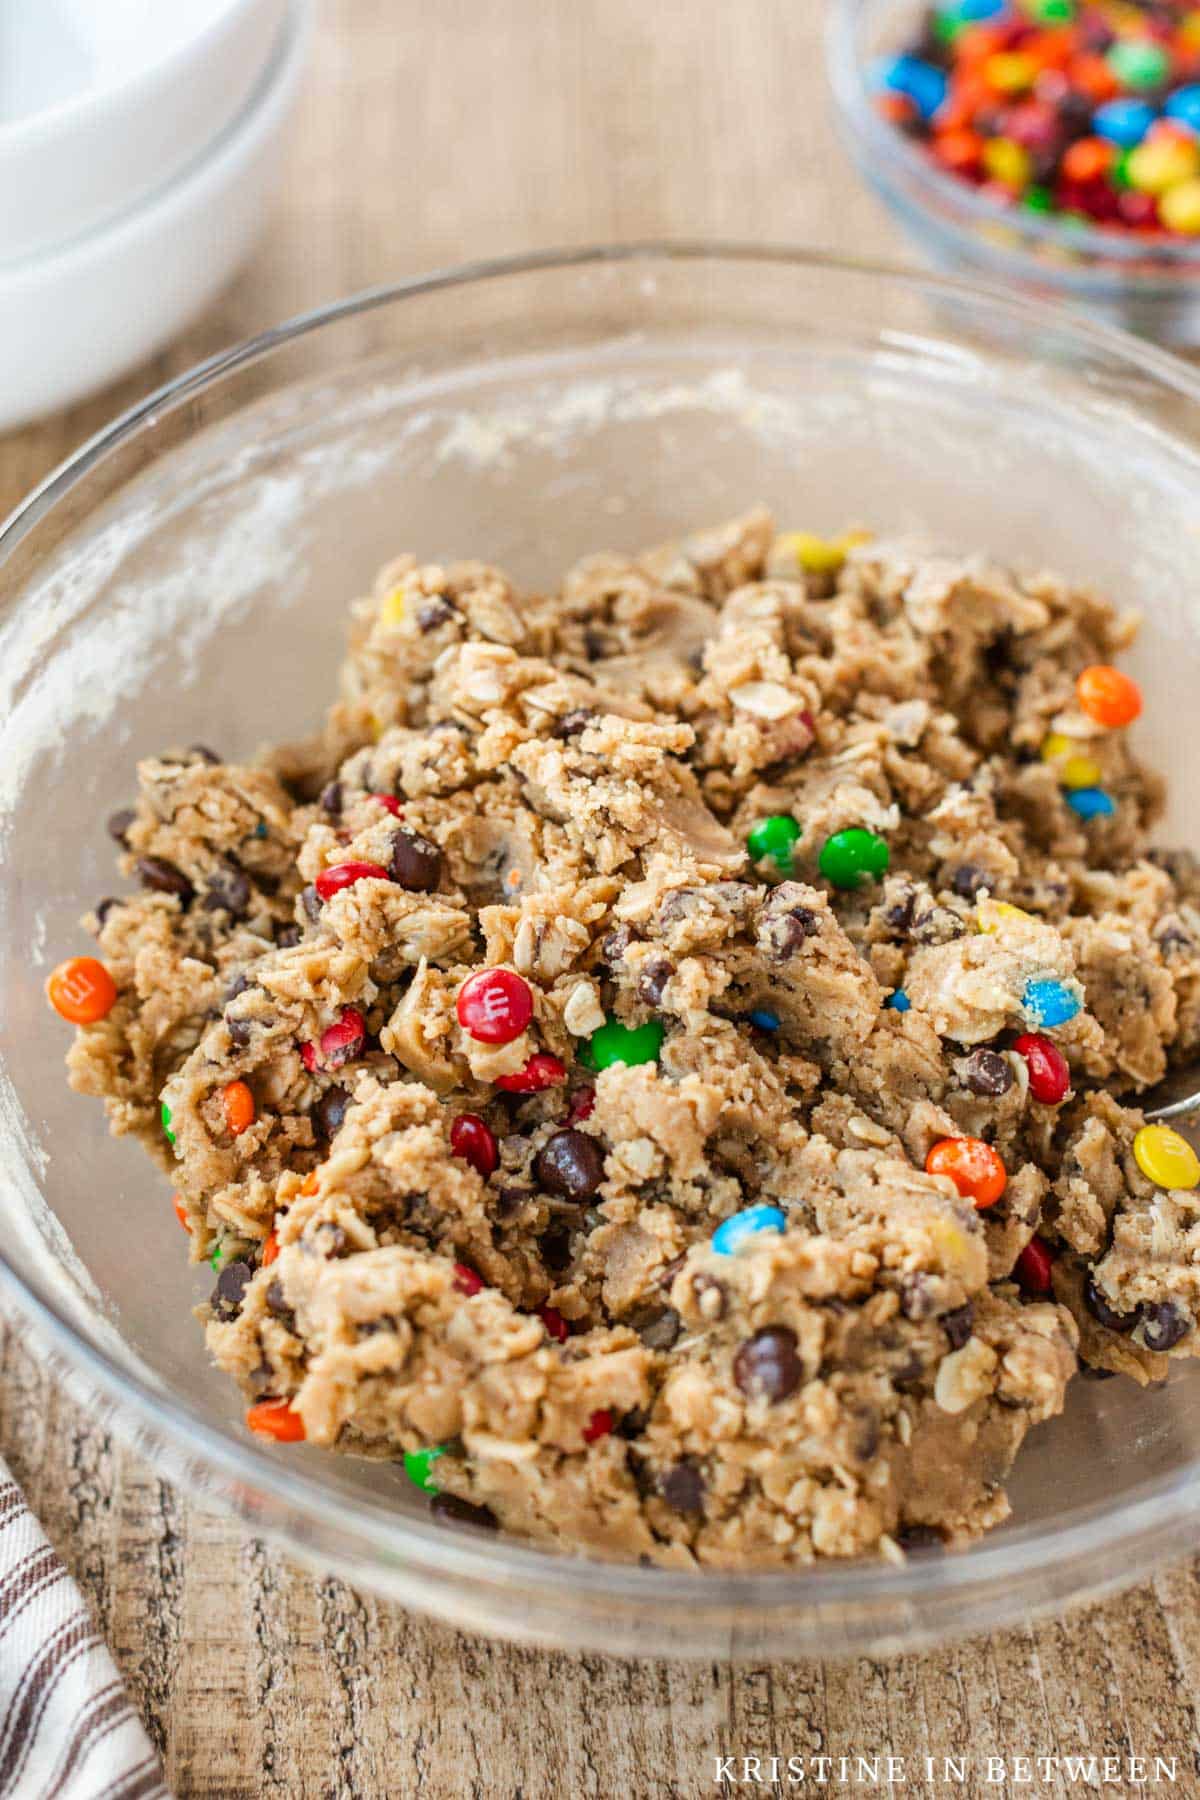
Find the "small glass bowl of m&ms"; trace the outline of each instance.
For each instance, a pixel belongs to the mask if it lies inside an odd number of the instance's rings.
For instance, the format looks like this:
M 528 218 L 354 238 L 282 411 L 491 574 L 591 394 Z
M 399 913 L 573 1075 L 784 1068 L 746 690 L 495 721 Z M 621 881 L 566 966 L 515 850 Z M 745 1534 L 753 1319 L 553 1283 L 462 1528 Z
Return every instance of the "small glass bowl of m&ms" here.
M 1193 0 L 884 0 L 833 0 L 829 33 L 830 71 L 844 133 L 861 171 L 933 261 L 1080 303 L 1102 318 L 1175 343 L 1200 342 L 1200 4 Z

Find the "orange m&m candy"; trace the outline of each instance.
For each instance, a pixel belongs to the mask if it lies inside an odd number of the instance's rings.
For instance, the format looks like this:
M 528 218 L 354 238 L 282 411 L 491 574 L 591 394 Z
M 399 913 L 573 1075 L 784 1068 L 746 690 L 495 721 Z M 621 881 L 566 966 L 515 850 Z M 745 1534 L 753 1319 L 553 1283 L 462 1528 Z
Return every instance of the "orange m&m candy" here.
M 256 1116 L 255 1102 L 250 1089 L 244 1081 L 236 1080 L 226 1085 L 222 1093 L 222 1098 L 227 1127 L 232 1135 L 236 1137 L 254 1123 Z
M 266 1267 L 273 1263 L 279 1255 L 279 1245 L 276 1233 L 272 1229 L 264 1242 L 261 1258 L 261 1266 Z
M 245 1424 L 255 1433 L 269 1437 L 279 1442 L 302 1442 L 306 1436 L 303 1420 L 287 1401 L 272 1400 L 259 1402 L 251 1406 L 245 1414 Z
M 1106 665 L 1093 665 L 1083 670 L 1077 678 L 1076 693 L 1080 709 L 1098 724 L 1112 728 L 1127 726 L 1137 719 L 1142 710 L 1142 695 L 1137 683 L 1117 669 Z
M 961 1196 L 970 1200 L 981 1210 L 992 1205 L 1001 1197 L 1006 1185 L 1006 1170 L 1000 1157 L 992 1147 L 979 1138 L 944 1138 L 934 1144 L 927 1155 L 925 1167 L 929 1174 L 949 1176 Z
M 185 1206 L 180 1195 L 176 1193 L 173 1197 L 173 1207 L 179 1224 L 190 1234 L 192 1229 Z
M 69 959 L 56 967 L 47 979 L 46 992 L 50 1003 L 63 1018 L 75 1024 L 90 1024 L 103 1020 L 117 1001 L 117 991 L 114 981 L 105 966 L 93 957 L 81 956 Z

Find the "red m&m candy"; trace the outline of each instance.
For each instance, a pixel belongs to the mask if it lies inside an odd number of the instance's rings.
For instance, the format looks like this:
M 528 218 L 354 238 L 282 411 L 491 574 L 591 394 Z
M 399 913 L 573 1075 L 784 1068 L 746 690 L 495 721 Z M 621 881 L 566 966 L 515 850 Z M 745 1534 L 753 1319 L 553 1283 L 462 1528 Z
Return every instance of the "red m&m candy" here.
M 327 868 L 318 875 L 314 884 L 317 894 L 322 901 L 328 901 L 337 893 L 363 879 L 391 880 L 388 871 L 378 864 L 365 861 L 350 861 Z
M 536 1092 L 563 1082 L 566 1078 L 566 1067 L 558 1057 L 546 1052 L 538 1052 L 531 1056 L 521 1070 L 509 1075 L 498 1076 L 494 1085 L 508 1092 L 521 1093 Z
M 457 1291 L 469 1297 L 479 1293 L 485 1285 L 482 1279 L 475 1270 L 464 1264 L 456 1263 L 454 1267 L 454 1285 Z
M 591 1415 L 589 1421 L 582 1434 L 585 1442 L 590 1444 L 610 1434 L 613 1429 L 613 1415 L 607 1408 L 595 1410 Z
M 1053 1258 L 1048 1247 L 1042 1239 L 1034 1237 L 1023 1249 L 1015 1264 L 1015 1271 L 1019 1284 L 1025 1292 L 1031 1295 L 1048 1295 L 1052 1290 L 1052 1276 Z
M 473 1113 L 465 1113 L 458 1116 L 451 1125 L 449 1135 L 451 1149 L 454 1155 L 466 1160 L 485 1181 L 496 1168 L 498 1161 L 498 1150 L 495 1137 L 483 1119 Z
M 492 1044 L 505 1044 L 516 1038 L 525 1030 L 533 1016 L 533 995 L 527 983 L 512 971 L 501 968 L 480 970 L 464 982 L 457 995 L 456 1010 L 460 1026 L 476 1041 Z
M 548 1334 L 559 1343 L 565 1343 L 569 1335 L 569 1328 L 566 1321 L 558 1310 L 549 1306 L 543 1306 L 538 1311 L 538 1316 L 541 1320 Z
M 339 1068 L 358 1054 L 365 1039 L 365 1022 L 361 1013 L 354 1007 L 344 1007 L 338 1021 L 323 1032 L 318 1042 L 308 1041 L 301 1047 L 301 1055 L 305 1068 L 311 1073 L 320 1068 Z
M 1059 1048 L 1049 1039 L 1039 1034 L 1027 1034 L 1020 1035 L 1013 1043 L 1013 1049 L 1025 1061 L 1028 1073 L 1029 1090 L 1035 1099 L 1044 1104 L 1058 1105 L 1069 1092 L 1071 1081 L 1069 1065 Z
M 375 793 L 369 797 L 382 806 L 394 817 L 399 819 L 404 816 L 399 802 L 395 796 L 383 793 Z

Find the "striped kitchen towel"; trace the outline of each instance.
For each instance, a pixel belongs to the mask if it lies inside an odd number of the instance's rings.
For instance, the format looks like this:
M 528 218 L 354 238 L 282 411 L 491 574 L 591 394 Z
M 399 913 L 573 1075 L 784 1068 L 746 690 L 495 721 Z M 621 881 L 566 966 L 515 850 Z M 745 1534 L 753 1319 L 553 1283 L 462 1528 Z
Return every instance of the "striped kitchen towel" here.
M 75 1585 L 0 1459 L 0 1800 L 169 1800 L 159 1761 L 132 1706 L 116 1668 Z

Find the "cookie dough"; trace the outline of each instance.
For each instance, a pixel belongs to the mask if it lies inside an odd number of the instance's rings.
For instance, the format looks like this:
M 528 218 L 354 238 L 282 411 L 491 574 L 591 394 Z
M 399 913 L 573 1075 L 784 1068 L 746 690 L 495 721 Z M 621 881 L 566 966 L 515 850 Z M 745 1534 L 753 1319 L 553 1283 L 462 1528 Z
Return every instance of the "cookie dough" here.
M 195 1260 L 219 1271 L 203 1315 L 212 1356 L 239 1381 L 259 1430 L 406 1464 L 443 1518 L 674 1566 L 768 1566 L 964 1542 L 1007 1516 L 1004 1481 L 1028 1429 L 1058 1412 L 1077 1359 L 1148 1382 L 1198 1346 L 1200 1201 L 1148 1179 L 1136 1155 L 1138 1093 L 1200 1048 L 1200 879 L 1190 858 L 1147 849 L 1162 791 L 1119 730 L 1080 704 L 1076 677 L 1126 648 L 1136 621 L 1060 579 L 854 536 L 834 545 L 785 533 L 762 510 L 639 557 L 591 556 L 551 595 L 521 594 L 492 567 L 394 561 L 354 608 L 340 694 L 316 737 L 236 766 L 197 746 L 141 763 L 137 804 L 109 823 L 136 895 L 104 901 L 90 918 L 116 999 L 78 1032 L 68 1060 L 72 1085 L 104 1099 L 113 1132 L 135 1134 L 173 1180 Z M 1002 1196 L 980 1208 L 944 1160 L 947 1139 L 1001 1164 Z M 1039 1029 L 1058 1049 L 1036 1068 L 1019 1045 Z

